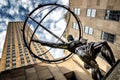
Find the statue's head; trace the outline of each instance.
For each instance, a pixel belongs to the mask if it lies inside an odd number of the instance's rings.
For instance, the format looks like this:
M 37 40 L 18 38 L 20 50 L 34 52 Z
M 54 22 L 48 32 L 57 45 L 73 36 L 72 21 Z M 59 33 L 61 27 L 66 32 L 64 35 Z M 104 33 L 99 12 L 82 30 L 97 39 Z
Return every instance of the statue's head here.
M 69 43 L 69 41 L 74 41 L 74 39 L 72 35 L 68 35 L 67 39 Z

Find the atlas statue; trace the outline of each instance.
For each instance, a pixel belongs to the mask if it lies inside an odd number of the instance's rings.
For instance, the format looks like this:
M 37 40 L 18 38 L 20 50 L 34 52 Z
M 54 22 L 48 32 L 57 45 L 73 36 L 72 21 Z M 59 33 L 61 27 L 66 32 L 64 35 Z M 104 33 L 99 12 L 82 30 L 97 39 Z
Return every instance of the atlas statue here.
M 44 4 L 46 5 L 41 5 L 39 6 L 28 15 L 24 23 L 23 28 L 23 38 L 26 46 L 32 55 L 33 56 L 36 58 L 37 58 L 43 61 L 53 62 L 57 61 L 56 62 L 60 60 L 46 60 L 34 54 L 35 53 L 31 50 L 30 46 L 32 42 L 35 42 L 39 44 L 39 43 L 44 46 L 47 46 L 53 48 L 58 48 L 67 50 L 73 54 L 74 54 L 78 55 L 80 59 L 84 62 L 84 67 L 87 69 L 91 69 L 92 77 L 95 80 L 100 80 L 104 77 L 103 76 L 98 65 L 96 61 L 96 58 L 100 52 L 101 54 L 108 63 L 112 66 L 116 63 L 116 61 L 112 51 L 110 47 L 106 41 L 100 42 L 87 42 L 87 40 L 83 39 L 81 36 L 81 27 L 79 18 L 74 14 L 75 13 L 71 11 L 71 9 L 63 5 L 57 4 Z M 79 33 L 79 40 L 75 40 L 73 37 L 73 35 L 68 35 L 67 40 L 67 42 L 65 42 L 59 37 L 54 33 L 48 29 L 43 25 L 41 24 L 42 22 L 47 16 L 48 15 L 54 10 L 58 8 L 60 7 L 65 9 L 72 14 L 78 24 L 79 30 L 78 29 Z M 42 27 L 44 29 L 56 38 L 61 41 L 61 43 L 57 43 L 49 42 L 45 40 L 35 40 L 33 37 L 35 33 L 38 28 L 38 27 Z M 37 9 L 45 7 L 50 8 L 49 7 L 49 6 L 53 6 L 53 9 L 48 12 L 43 19 L 42 18 L 40 22 L 39 20 L 39 22 L 34 19 L 35 18 L 31 16 Z M 27 28 L 28 27 L 27 25 L 27 21 L 30 20 L 37 24 L 37 27 L 35 27 L 34 31 L 31 37 L 30 41 L 26 41 L 28 40 L 30 39 L 25 39 L 29 37 L 26 36 L 26 32 L 29 32 Z M 68 54 L 68 56 L 63 59 L 65 59 L 70 56 Z M 68 22 L 70 21 L 69 19 Z M 43 8 L 45 9 L 47 8 Z
M 96 60 L 95 60 L 98 54 L 99 53 L 103 54 L 102 55 L 108 63 L 112 66 L 114 65 L 116 61 L 115 60 L 113 53 L 111 49 L 106 41 L 102 42 L 90 42 L 88 43 L 82 40 L 83 39 L 79 40 L 74 40 L 73 36 L 72 35 L 68 35 L 67 41 L 68 39 L 68 43 L 52 43 L 44 41 L 38 40 L 40 41 L 34 40 L 34 42 L 42 43 L 40 44 L 42 45 L 51 47 L 56 48 L 66 49 L 75 54 L 79 56 L 79 57 L 84 63 L 84 67 L 87 69 L 91 68 L 92 74 L 92 78 L 95 80 L 101 80 L 103 76 L 100 71 L 99 68 L 98 64 L 97 64 Z

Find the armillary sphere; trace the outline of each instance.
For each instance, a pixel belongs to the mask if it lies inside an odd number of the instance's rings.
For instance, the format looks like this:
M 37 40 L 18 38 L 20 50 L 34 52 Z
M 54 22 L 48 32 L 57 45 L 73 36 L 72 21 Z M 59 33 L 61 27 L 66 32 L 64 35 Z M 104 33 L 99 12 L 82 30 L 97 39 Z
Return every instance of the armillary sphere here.
M 44 5 L 40 5 L 28 14 L 25 20 L 23 27 L 23 37 L 25 45 L 28 49 L 31 55 L 36 58 L 42 61 L 48 62 L 51 63 L 56 63 L 64 61 L 68 59 L 74 54 L 66 50 L 64 50 L 53 48 L 55 49 L 48 47 L 44 46 L 39 43 L 34 42 L 34 40 L 39 40 L 51 42 L 58 43 L 67 43 L 66 37 L 70 34 L 74 36 L 74 38 L 80 39 L 82 36 L 82 27 L 81 23 L 79 19 L 75 14 L 70 8 L 64 5 L 56 4 L 42 4 Z M 73 21 L 75 22 L 72 22 Z M 76 32 L 73 32 L 74 31 Z

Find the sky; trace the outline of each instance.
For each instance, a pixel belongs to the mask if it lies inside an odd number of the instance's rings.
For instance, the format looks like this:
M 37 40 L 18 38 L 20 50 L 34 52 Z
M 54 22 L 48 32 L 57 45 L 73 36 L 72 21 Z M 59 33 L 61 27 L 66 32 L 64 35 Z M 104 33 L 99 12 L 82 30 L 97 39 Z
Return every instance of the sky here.
M 9 21 L 24 21 L 26 17 L 26 14 L 28 14 L 35 8 L 40 4 L 53 3 L 61 4 L 66 5 L 68 5 L 69 1 L 70 0 L 4 0 L 0 1 L 0 57 L 1 57 L 3 46 L 5 39 L 7 27 Z M 50 27 L 54 26 L 55 24 L 55 26 L 60 25 L 62 26 L 61 23 L 65 24 L 64 20 L 62 18 L 57 24 L 53 23 L 51 24 L 47 24 L 45 25 L 50 25 Z M 45 21 L 49 23 L 54 16 L 52 15 L 48 16 L 51 18 L 46 19 L 46 20 L 48 21 Z M 55 28 L 55 30 L 52 28 L 51 29 L 51 30 L 56 31 L 56 29 L 60 29 L 59 28 Z M 45 38 L 52 39 L 51 37 L 43 37 Z M 61 14 L 58 14 L 58 16 L 60 18 L 55 18 L 57 19 L 61 18 L 59 16 Z M 60 33 L 59 31 L 58 34 Z

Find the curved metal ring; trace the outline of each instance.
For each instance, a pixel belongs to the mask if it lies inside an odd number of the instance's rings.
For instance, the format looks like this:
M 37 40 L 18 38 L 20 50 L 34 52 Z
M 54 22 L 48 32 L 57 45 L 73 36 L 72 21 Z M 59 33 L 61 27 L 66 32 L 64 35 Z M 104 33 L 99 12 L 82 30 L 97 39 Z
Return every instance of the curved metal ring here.
M 40 60 L 51 63 L 52 62 L 56 62 L 65 60 L 73 54 L 74 53 L 70 53 L 70 54 L 66 56 L 61 59 L 51 60 L 47 60 L 37 56 L 37 55 L 33 53 L 33 52 L 30 48 L 30 43 L 28 47 L 25 37 L 25 27 L 27 23 L 27 19 L 28 21 L 29 17 L 27 17 L 24 23 L 23 28 L 23 36 L 24 42 L 26 46 L 30 52 L 34 57 L 39 59 Z M 63 5 L 57 4 L 43 4 L 45 5 L 40 5 L 31 12 L 30 13 L 28 16 L 29 16 L 33 13 L 35 13 L 33 12 L 40 8 L 47 6 L 54 6 L 61 7 L 65 9 L 71 13 L 74 17 L 77 23 L 78 23 L 79 31 L 79 41 L 82 36 L 81 35 L 81 27 L 79 26 L 81 26 L 79 18 L 74 14 L 75 13 L 71 11 L 71 9 Z M 62 33 L 61 37 L 63 35 Z M 30 42 L 31 44 L 31 39 Z M 46 52 L 48 52 L 47 50 Z M 68 24 L 67 25 L 68 27 Z M 36 27 L 36 29 L 37 29 L 37 28 Z M 65 31 L 65 30 L 64 29 L 64 31 Z M 34 32 L 35 32 L 35 31 L 34 30 Z M 63 33 L 64 33 L 64 32 L 63 31 Z

